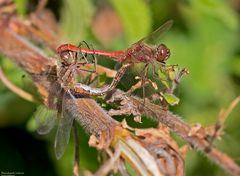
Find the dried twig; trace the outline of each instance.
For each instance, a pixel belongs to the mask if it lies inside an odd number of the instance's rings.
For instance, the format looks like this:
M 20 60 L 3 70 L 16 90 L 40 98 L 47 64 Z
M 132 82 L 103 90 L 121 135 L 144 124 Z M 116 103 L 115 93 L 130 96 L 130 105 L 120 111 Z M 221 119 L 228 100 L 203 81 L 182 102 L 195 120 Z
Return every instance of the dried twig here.
M 220 112 L 218 120 L 220 124 L 224 124 L 224 123 L 226 119 L 233 110 L 237 105 L 240 101 L 240 96 L 236 97 L 238 98 L 235 98 L 226 110 L 222 109 Z
M 37 7 L 35 11 L 36 16 L 37 15 L 43 11 L 45 6 L 46 6 L 46 5 L 48 1 L 49 0 L 39 0 L 38 6 Z
M 212 125 L 206 128 L 207 134 L 208 134 L 210 143 L 213 144 L 214 140 L 221 137 L 222 134 L 224 129 L 224 124 L 226 120 L 229 115 L 237 105 L 240 101 L 240 96 L 236 98 L 235 98 L 226 110 L 222 109 L 221 110 L 218 117 L 218 120 L 215 125 Z
M 154 120 L 162 123 L 167 126 L 173 131 L 175 132 L 191 145 L 193 147 L 203 152 L 206 156 L 217 164 L 221 167 L 227 172 L 232 175 L 240 175 L 240 168 L 233 160 L 233 159 L 226 154 L 213 147 L 207 138 L 205 130 L 202 128 L 195 133 L 191 135 L 189 135 L 192 129 L 192 127 L 181 119 L 179 116 L 173 114 L 169 111 L 167 111 L 156 105 L 149 102 L 145 102 L 144 106 L 142 106 L 143 100 L 139 98 L 132 96 L 128 96 L 123 92 L 118 90 L 114 92 L 109 100 L 111 103 L 115 102 L 119 103 L 120 102 L 128 102 L 128 106 L 132 106 L 132 111 L 137 111 L 141 113 L 146 115 Z M 120 105 L 124 107 L 125 103 L 123 103 Z M 126 113 L 129 114 L 129 112 Z
M 30 94 L 21 89 L 13 84 L 12 82 L 8 80 L 4 74 L 4 73 L 1 67 L 0 68 L 0 79 L 5 86 L 10 90 L 22 98 L 28 101 L 33 102 L 35 101 L 34 97 Z

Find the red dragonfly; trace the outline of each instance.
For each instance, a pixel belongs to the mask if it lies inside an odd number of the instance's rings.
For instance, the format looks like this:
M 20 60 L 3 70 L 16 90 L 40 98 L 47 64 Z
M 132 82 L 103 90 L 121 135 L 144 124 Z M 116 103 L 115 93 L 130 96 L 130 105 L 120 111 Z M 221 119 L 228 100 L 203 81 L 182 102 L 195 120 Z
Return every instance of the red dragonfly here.
M 70 91 L 71 89 L 71 92 L 76 93 L 82 95 L 91 95 L 96 96 L 103 95 L 109 92 L 115 88 L 122 77 L 126 71 L 128 67 L 132 66 L 131 65 L 130 63 L 124 63 L 121 67 L 117 72 L 111 83 L 111 84 L 105 86 L 101 88 L 94 88 L 89 86 L 85 84 L 75 82 L 70 84 L 69 82 L 71 82 L 74 74 L 79 71 L 95 72 L 96 70 L 96 66 L 97 62 L 96 58 L 94 54 L 85 53 L 72 51 L 71 50 L 67 50 L 60 53 L 59 54 L 61 59 L 62 69 L 64 73 L 61 77 L 61 82 L 65 82 L 67 85 L 71 85 L 72 86 L 67 86 Z M 82 67 L 89 64 L 93 64 L 94 66 L 94 70 L 83 69 Z M 88 48 L 88 50 L 91 50 L 86 42 L 84 42 Z M 67 81 L 63 81 L 68 77 L 71 78 Z M 64 67 L 67 67 L 68 71 L 64 71 Z M 89 59 L 89 55 L 92 56 L 93 59 Z M 89 54 L 87 55 L 84 54 Z
M 173 23 L 173 21 L 169 20 L 148 36 L 142 39 L 135 43 L 125 51 L 118 51 L 110 52 L 99 50 L 94 50 L 87 48 L 78 47 L 74 45 L 70 44 L 64 44 L 60 45 L 57 49 L 58 54 L 62 55 L 66 52 L 70 51 L 80 53 L 84 53 L 93 55 L 97 55 L 104 56 L 115 59 L 119 62 L 137 63 L 142 62 L 147 64 L 152 63 L 155 61 L 162 62 L 166 61 L 169 58 L 170 54 L 170 50 L 163 44 L 162 43 L 158 45 L 159 39 L 160 36 L 164 33 L 169 30 Z

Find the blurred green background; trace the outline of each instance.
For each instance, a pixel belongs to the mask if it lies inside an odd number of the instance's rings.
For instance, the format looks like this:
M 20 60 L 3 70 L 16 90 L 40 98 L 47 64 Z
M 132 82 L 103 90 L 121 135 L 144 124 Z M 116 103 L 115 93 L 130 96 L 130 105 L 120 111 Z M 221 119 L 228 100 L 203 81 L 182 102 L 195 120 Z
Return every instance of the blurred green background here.
M 181 98 L 180 104 L 171 111 L 180 115 L 186 121 L 190 123 L 200 123 L 205 126 L 215 123 L 221 108 L 227 107 L 234 98 L 240 94 L 240 33 L 239 29 L 240 5 L 240 0 L 201 0 L 197 1 L 191 0 L 130 0 L 49 0 L 47 7 L 53 11 L 60 23 L 63 42 L 76 43 L 84 40 L 93 45 L 95 49 L 116 50 L 123 50 L 158 27 L 169 19 L 174 19 L 174 26 L 163 36 L 163 41 L 171 50 L 172 55 L 167 63 L 177 64 L 181 67 L 187 67 L 191 73 L 182 79 L 181 84 L 177 91 L 177 95 Z M 62 160 L 56 161 L 53 150 L 53 133 L 46 136 L 38 136 L 34 130 L 32 115 L 37 105 L 21 99 L 11 92 L 0 82 L 0 171 L 21 171 L 28 175 L 68 175 L 72 174 L 73 149 L 72 140 Z M 220 140 L 216 141 L 215 146 L 232 156 L 239 164 L 240 148 L 240 105 L 230 115 L 225 124 L 225 133 Z M 227 175 L 224 172 L 200 153 L 193 150 L 188 153 L 186 160 L 186 169 L 187 175 L 219 175 Z M 92 171 L 98 168 L 97 152 L 93 149 L 89 148 L 87 144 L 87 137 L 80 128 L 81 140 L 80 154 L 81 170 L 88 169 Z M 12 63 L 1 56 L 0 63 L 9 79 L 24 90 L 29 90 L 28 82 L 22 78 L 23 72 Z M 19 13 L 24 16 L 30 9 L 34 9 L 36 1 L 16 0 Z M 114 62 L 105 60 L 99 63 L 114 68 Z

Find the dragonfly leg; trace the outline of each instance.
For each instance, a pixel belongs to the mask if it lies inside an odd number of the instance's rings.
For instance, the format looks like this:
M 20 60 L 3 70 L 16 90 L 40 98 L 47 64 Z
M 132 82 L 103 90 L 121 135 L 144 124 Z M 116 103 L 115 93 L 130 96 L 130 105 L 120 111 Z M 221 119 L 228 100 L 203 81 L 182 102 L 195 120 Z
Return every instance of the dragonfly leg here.
M 152 72 L 153 78 L 157 80 L 158 78 L 159 80 L 158 72 L 157 74 L 156 68 L 153 62 L 152 65 Z
M 145 104 L 145 96 L 146 98 L 145 86 L 146 78 L 149 67 L 147 67 L 145 72 L 143 76 L 142 83 L 142 91 L 143 99 L 142 108 Z
M 83 44 L 84 43 L 89 50 L 90 48 L 93 52 L 93 54 L 82 53 L 80 50 L 80 49 L 79 50 L 79 52 L 77 52 L 78 55 L 81 54 L 81 58 L 79 59 L 84 59 L 87 64 L 91 64 L 92 62 L 94 65 L 94 69 L 93 71 L 95 74 L 96 70 L 97 60 L 94 48 L 93 48 L 91 44 L 91 48 L 86 41 L 82 41 L 78 46 L 79 49 L 80 47 L 81 49 L 81 47 Z M 88 55 L 91 55 L 92 59 L 89 61 Z
M 78 44 L 78 48 L 81 48 L 83 44 L 84 43 L 87 47 L 87 48 L 91 49 L 90 48 L 86 41 L 83 40 L 83 41 Z M 87 53 L 84 54 L 85 56 L 86 57 L 87 57 Z M 81 54 L 83 54 L 83 53 L 81 51 Z

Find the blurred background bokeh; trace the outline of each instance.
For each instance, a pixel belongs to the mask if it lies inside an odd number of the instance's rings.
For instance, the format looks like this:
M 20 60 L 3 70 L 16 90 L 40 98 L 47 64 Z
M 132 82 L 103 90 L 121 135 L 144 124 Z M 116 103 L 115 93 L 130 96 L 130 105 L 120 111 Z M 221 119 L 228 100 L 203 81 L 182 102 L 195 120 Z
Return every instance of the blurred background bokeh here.
M 240 33 L 239 29 L 240 11 L 240 0 L 201 0 L 197 1 L 191 0 L 106 0 L 49 0 L 47 7 L 52 10 L 59 22 L 63 42 L 76 44 L 84 40 L 93 45 L 95 49 L 102 49 L 110 51 L 125 49 L 170 19 L 174 19 L 174 25 L 164 36 L 162 40 L 171 50 L 172 55 L 167 63 L 177 64 L 181 67 L 188 67 L 190 74 L 182 79 L 181 84 L 176 93 L 181 99 L 179 105 L 171 109 L 175 113 L 179 114 L 186 121 L 190 123 L 200 123 L 205 126 L 213 124 L 217 119 L 220 109 L 228 106 L 233 99 L 240 94 Z M 4 85 L 0 82 L 0 171 L 21 171 L 28 175 L 70 175 L 73 162 L 73 152 L 72 139 L 62 160 L 56 161 L 53 150 L 53 133 L 46 136 L 40 136 L 34 131 L 32 115 L 37 105 L 23 100 L 7 89 Z M 225 132 L 221 139 L 214 144 L 235 159 L 239 164 L 240 150 L 240 105 L 230 115 L 225 124 Z M 188 153 L 186 160 L 186 169 L 187 175 L 212 175 L 227 175 L 199 152 L 193 150 Z M 32 87 L 24 72 L 6 58 L 0 56 L 0 63 L 9 79 L 24 90 L 31 91 Z M 97 153 L 94 149 L 88 147 L 87 137 L 80 128 L 81 137 L 80 154 L 81 170 L 87 169 L 93 171 L 97 169 L 99 165 Z M 18 11 L 23 17 L 36 6 L 37 1 L 15 0 L 18 6 Z M 115 63 L 106 58 L 100 63 L 113 69 Z

